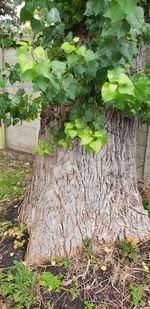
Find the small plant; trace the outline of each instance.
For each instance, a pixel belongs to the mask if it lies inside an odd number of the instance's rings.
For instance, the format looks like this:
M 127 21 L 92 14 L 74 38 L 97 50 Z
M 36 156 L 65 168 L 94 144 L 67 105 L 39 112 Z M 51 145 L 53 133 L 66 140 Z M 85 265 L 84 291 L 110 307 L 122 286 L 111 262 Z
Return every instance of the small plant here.
M 70 292 L 73 298 L 74 299 L 80 296 L 80 291 L 79 286 L 78 279 L 75 275 L 73 278 L 73 285 L 70 290 Z
M 144 198 L 143 201 L 144 208 L 148 211 L 148 214 L 150 218 L 150 200 L 148 198 Z
M 35 273 L 31 272 L 28 267 L 27 267 L 21 262 L 16 261 L 14 262 L 15 266 L 14 269 L 10 271 L 10 270 L 1 273 L 0 280 L 0 296 L 5 297 L 6 297 L 10 296 L 15 304 L 17 305 L 16 309 L 21 309 L 25 308 L 29 309 L 31 305 L 35 305 L 37 301 L 36 288 L 37 277 Z
M 84 247 L 83 248 L 83 253 L 86 258 L 92 258 L 93 254 L 93 249 L 92 240 L 88 238 L 84 240 L 83 243 Z
M 71 264 L 71 261 L 68 260 L 61 257 L 59 258 L 55 261 L 56 265 L 62 266 L 66 269 L 68 269 Z
M 91 303 L 87 301 L 84 301 L 84 309 L 99 309 L 98 306 Z
M 150 281 L 150 275 L 147 275 L 146 278 L 148 281 L 149 283 Z
M 40 280 L 40 285 L 45 287 L 48 288 L 49 291 L 54 290 L 59 290 L 62 285 L 62 276 L 55 276 L 51 273 L 49 272 L 46 272 L 42 273 Z
M 127 258 L 132 262 L 136 263 L 138 260 L 138 258 L 139 248 L 137 244 L 138 242 L 138 240 L 133 238 L 130 238 L 126 239 L 122 241 L 118 241 L 118 248 L 120 249 L 120 253 L 121 257 L 122 258 L 126 259 Z
M 138 306 L 137 307 L 144 305 L 144 302 L 142 298 L 144 290 L 144 286 L 140 285 L 136 287 L 137 286 L 131 285 L 130 284 L 130 288 L 132 299 L 134 306 Z
M 21 223 L 11 228 L 7 229 L 6 233 L 5 231 L 5 236 L 11 237 L 15 238 L 14 243 L 14 249 L 17 249 L 23 247 L 23 246 L 26 242 L 26 234 L 27 230 L 26 225 L 25 225 Z
M 12 226 L 12 222 L 7 220 L 8 221 L 1 222 L 0 225 L 0 237 L 6 236 L 5 235 L 5 234 L 10 227 Z

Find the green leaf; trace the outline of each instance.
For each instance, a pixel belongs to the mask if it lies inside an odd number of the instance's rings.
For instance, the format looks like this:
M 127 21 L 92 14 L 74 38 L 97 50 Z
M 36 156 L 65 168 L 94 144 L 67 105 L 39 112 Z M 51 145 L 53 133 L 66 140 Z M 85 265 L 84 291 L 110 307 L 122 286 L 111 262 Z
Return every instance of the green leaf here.
M 66 69 L 66 62 L 58 61 L 56 60 L 51 62 L 51 66 L 52 70 L 56 72 L 57 73 L 64 74 Z
M 35 60 L 32 59 L 29 55 L 25 54 L 20 54 L 19 56 L 18 54 L 19 65 L 20 63 L 21 72 L 23 73 L 30 69 L 34 69 L 32 68 L 34 67 L 36 63 Z
M 30 12 L 30 11 L 25 8 L 27 7 L 23 7 L 20 12 L 20 22 L 30 21 L 33 17 L 32 12 Z
M 53 24 L 57 23 L 61 21 L 59 12 L 57 8 L 51 8 L 51 10 L 50 10 L 48 15 L 47 18 L 47 22 L 51 24 Z
M 126 14 L 130 14 L 135 8 L 137 5 L 137 0 L 122 0 L 118 2 L 120 3 L 119 4 L 122 9 Z
M 126 94 L 134 96 L 135 95 L 134 90 L 134 86 L 132 82 L 128 77 L 126 74 L 123 73 L 119 75 L 118 84 L 119 84 L 118 91 L 121 94 Z
M 45 61 L 46 59 L 45 52 L 42 46 L 40 46 L 36 48 L 33 52 L 33 53 L 37 58 L 42 60 Z
M 66 135 L 70 137 L 73 139 L 76 135 L 77 137 L 77 130 L 68 130 L 64 131 L 68 134 Z
M 102 88 L 102 97 L 105 103 L 106 102 L 110 101 L 116 98 L 117 94 L 117 85 L 115 84 L 111 84 L 107 82 L 105 82 Z
M 108 71 L 107 75 L 110 82 L 111 83 L 117 83 L 120 75 L 121 74 L 126 72 L 125 69 L 124 69 L 120 67 L 118 68 L 113 69 L 115 70 Z
M 2 76 L 0 76 L 0 88 L 4 88 L 6 84 Z
M 9 127 L 11 124 L 12 123 L 11 118 L 7 118 L 3 119 L 3 122 L 6 127 Z
M 62 284 L 62 279 L 58 276 L 54 276 L 52 273 L 48 272 L 43 272 L 41 278 L 40 284 L 43 286 L 45 286 L 49 288 L 54 289 L 54 290 L 59 288 Z
M 80 135 L 80 140 L 81 138 L 80 143 L 82 145 L 89 145 L 90 143 L 93 139 L 93 137 L 89 136 L 85 136 L 81 137 Z
M 71 129 L 75 128 L 74 127 L 74 125 L 73 124 L 68 122 L 69 123 L 65 123 L 65 128 L 66 130 Z
M 44 92 L 46 92 L 47 89 L 50 83 L 50 80 L 47 78 L 43 76 L 39 76 L 35 79 L 35 83 L 33 84 L 33 88 L 35 92 L 41 90 Z
M 122 9 L 117 3 L 116 5 L 114 0 L 114 2 L 112 2 L 111 8 L 108 9 L 108 10 L 104 16 L 111 19 L 112 23 L 114 23 L 118 21 L 123 21 L 121 20 L 125 18 L 125 13 Z
M 95 141 L 91 142 L 89 146 L 95 151 L 93 152 L 99 152 L 103 145 L 103 144 L 100 138 Z
M 139 7 L 136 7 L 134 11 L 130 11 L 132 12 L 128 15 L 127 16 L 127 20 L 131 26 L 132 27 L 136 29 L 136 31 L 141 30 L 142 30 L 142 27 L 144 23 L 144 12 L 143 8 Z
M 86 46 L 82 45 L 76 52 L 76 55 L 77 53 L 80 57 L 81 56 L 85 58 L 86 56 Z
M 63 49 L 65 53 L 69 54 L 75 51 L 76 51 L 76 47 L 75 46 L 68 43 L 69 42 L 64 42 L 61 47 L 62 51 Z
M 46 78 L 50 79 L 50 61 L 48 60 L 41 62 L 35 65 L 34 66 L 34 72 L 38 75 L 40 75 Z
M 87 50 L 85 56 L 85 60 L 88 62 L 92 61 L 96 59 L 96 57 L 95 53 L 91 50 Z
M 83 129 L 84 128 L 84 124 L 83 120 L 79 119 L 76 119 L 75 122 L 75 127 L 78 129 Z
M 30 22 L 32 30 L 35 34 L 37 34 L 41 32 L 44 26 L 44 25 L 41 21 L 34 18 L 32 18 Z

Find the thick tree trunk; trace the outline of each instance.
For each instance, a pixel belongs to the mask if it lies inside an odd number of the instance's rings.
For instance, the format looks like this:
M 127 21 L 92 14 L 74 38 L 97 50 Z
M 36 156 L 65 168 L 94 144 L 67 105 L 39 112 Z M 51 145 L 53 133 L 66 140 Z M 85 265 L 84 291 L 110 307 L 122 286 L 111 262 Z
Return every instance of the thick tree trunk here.
M 150 223 L 147 212 L 143 208 L 142 202 L 137 185 L 136 160 L 136 145 L 137 123 L 136 119 L 123 118 L 119 113 L 109 111 L 106 116 L 107 122 L 106 128 L 108 132 L 109 140 L 107 145 L 97 154 L 90 154 L 85 152 L 81 146 L 76 142 L 70 149 L 57 148 L 50 157 L 45 156 L 43 157 L 36 156 L 33 171 L 31 183 L 27 191 L 22 207 L 20 215 L 20 220 L 27 224 L 30 237 L 26 258 L 27 262 L 33 264 L 39 264 L 56 258 L 60 256 L 67 257 L 72 257 L 81 249 L 83 241 L 87 238 L 91 238 L 96 245 L 102 241 L 113 242 L 118 238 L 122 238 L 130 236 L 138 238 L 142 240 L 150 237 Z M 45 121 L 48 117 L 48 111 L 43 115 L 40 135 L 45 136 L 50 125 L 52 125 L 53 120 Z

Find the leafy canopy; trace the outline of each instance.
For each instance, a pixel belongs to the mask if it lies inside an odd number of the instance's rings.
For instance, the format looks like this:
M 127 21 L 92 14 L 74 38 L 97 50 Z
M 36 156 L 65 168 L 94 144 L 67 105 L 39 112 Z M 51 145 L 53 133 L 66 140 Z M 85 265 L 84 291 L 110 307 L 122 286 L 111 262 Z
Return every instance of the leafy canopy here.
M 144 21 L 144 1 L 130 0 L 74 0 L 70 1 L 26 0 L 25 4 L 20 13 L 20 23 L 29 22 L 34 36 L 33 41 L 28 44 L 20 41 L 20 47 L 17 53 L 18 63 L 12 67 L 6 65 L 0 77 L 0 87 L 4 89 L 8 80 L 12 84 L 19 81 L 21 86 L 27 81 L 32 81 L 33 97 L 28 95 L 21 87 L 13 98 L 6 92 L 0 94 L 0 116 L 4 121 L 5 125 L 15 124 L 23 120 L 34 120 L 40 112 L 50 106 L 59 109 L 64 107 L 65 115 L 56 126 L 50 129 L 46 140 L 42 139 L 36 149 L 40 155 L 50 154 L 55 144 L 65 147 L 69 146 L 73 139 L 78 138 L 85 149 L 91 152 L 98 152 L 107 141 L 107 137 L 104 128 L 105 123 L 104 116 L 107 109 L 111 108 L 128 117 L 137 117 L 143 122 L 150 124 L 150 83 L 149 76 L 139 72 L 132 77 L 130 75 L 130 70 L 138 53 L 139 46 L 144 39 L 146 44 L 150 44 L 150 25 Z M 15 0 L 16 5 L 22 4 L 23 0 Z

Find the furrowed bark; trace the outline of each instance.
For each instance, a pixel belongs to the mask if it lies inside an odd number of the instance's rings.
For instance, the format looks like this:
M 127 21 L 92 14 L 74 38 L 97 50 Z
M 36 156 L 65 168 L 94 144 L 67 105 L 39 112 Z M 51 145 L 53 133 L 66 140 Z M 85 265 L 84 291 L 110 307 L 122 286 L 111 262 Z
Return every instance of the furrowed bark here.
M 69 149 L 57 148 L 50 157 L 40 157 L 36 156 L 31 183 L 29 187 L 23 203 L 20 215 L 20 220 L 27 224 L 30 237 L 26 258 L 27 262 L 31 264 L 39 264 L 56 258 L 60 256 L 69 258 L 77 254 L 86 238 L 92 239 L 94 243 L 107 242 L 114 242 L 117 238 L 131 237 L 135 237 L 142 240 L 150 236 L 150 223 L 147 212 L 143 208 L 142 202 L 137 185 L 136 162 L 135 158 L 136 154 L 136 141 L 137 123 L 136 119 L 125 118 L 118 113 L 111 111 L 107 113 L 107 130 L 109 138 L 108 143 L 99 154 L 87 154 L 77 142 Z M 48 128 L 51 122 L 41 126 L 41 134 L 47 134 L 46 126 Z
M 26 259 L 29 264 L 40 264 L 55 259 L 60 256 L 69 258 L 77 254 L 82 247 L 83 241 L 88 238 L 92 239 L 93 243 L 98 244 L 103 241 L 111 243 L 118 239 L 122 239 L 126 237 L 133 237 L 143 240 L 150 237 L 150 222 L 147 211 L 144 210 L 137 185 L 136 156 L 137 120 L 124 117 L 118 113 L 110 110 L 106 115 L 106 129 L 108 133 L 108 143 L 99 154 L 90 154 L 84 151 L 83 148 L 76 142 L 70 149 L 56 148 L 50 157 L 45 156 L 43 157 L 36 156 L 34 165 L 32 178 L 24 199 L 20 213 L 19 220 L 27 225 L 30 238 L 26 255 Z M 57 127 L 62 118 L 63 120 L 68 107 L 57 109 L 51 107 L 41 113 L 41 122 L 40 137 L 47 138 L 49 128 L 53 127 Z M 141 45 L 140 50 L 140 54 L 137 58 L 133 67 L 132 74 L 136 72 L 144 72 L 145 65 L 147 58 L 147 52 L 145 46 Z

